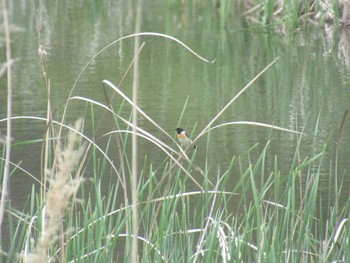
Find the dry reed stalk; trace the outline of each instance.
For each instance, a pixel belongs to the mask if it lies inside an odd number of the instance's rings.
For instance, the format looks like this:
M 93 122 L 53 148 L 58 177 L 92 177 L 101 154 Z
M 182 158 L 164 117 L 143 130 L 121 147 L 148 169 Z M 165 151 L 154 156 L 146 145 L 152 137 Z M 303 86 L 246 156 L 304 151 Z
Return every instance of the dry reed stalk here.
M 130 262 L 134 263 L 139 262 L 138 247 L 138 241 L 137 239 L 139 227 L 138 219 L 139 221 L 138 210 L 138 163 L 137 165 L 138 156 L 137 137 L 136 132 L 138 112 L 135 106 L 133 106 L 132 113 L 133 132 L 132 135 L 132 175 L 131 186 L 132 208 L 132 232 L 133 236 L 132 241 Z M 134 49 L 135 59 L 133 75 L 133 81 L 132 94 L 133 104 L 137 105 L 138 96 L 137 98 L 139 83 L 139 56 L 138 51 L 140 48 L 140 38 L 136 36 L 135 40 Z M 136 33 L 140 32 L 141 27 L 142 15 L 142 1 L 138 0 L 137 4 L 136 15 L 135 29 Z
M 7 133 L 6 137 L 1 137 L 6 143 L 6 156 L 4 170 L 2 180 L 1 194 L 0 205 L 0 234 L 2 226 L 3 219 L 7 197 L 8 189 L 8 182 L 10 171 L 11 146 L 12 130 L 12 71 L 11 46 L 10 27 L 8 17 L 8 13 L 6 0 L 3 0 L 2 3 L 3 24 L 5 35 L 6 48 L 7 74 Z

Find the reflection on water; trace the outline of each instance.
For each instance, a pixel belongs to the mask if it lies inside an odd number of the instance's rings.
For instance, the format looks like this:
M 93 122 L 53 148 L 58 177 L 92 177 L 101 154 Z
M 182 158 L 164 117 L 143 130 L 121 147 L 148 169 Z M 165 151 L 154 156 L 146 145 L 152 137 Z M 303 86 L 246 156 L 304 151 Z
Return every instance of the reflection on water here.
M 246 30 L 238 20 L 229 27 L 235 30 L 223 30 L 203 18 L 200 22 L 189 14 L 173 13 L 165 7 L 154 6 L 158 9 L 164 8 L 164 16 L 154 16 L 147 6 L 142 30 L 166 33 L 175 36 L 209 59 L 217 59 L 214 64 L 205 64 L 171 41 L 155 37 L 141 37 L 146 43 L 140 58 L 141 84 L 139 99 L 140 107 L 170 134 L 173 134 L 187 98 L 186 111 L 180 125 L 196 134 L 260 71 L 276 57 L 280 57 L 277 63 L 260 78 L 217 120 L 216 124 L 237 121 L 256 121 L 305 132 L 300 151 L 300 160 L 306 159 L 312 151 L 320 153 L 325 146 L 333 153 L 338 130 L 344 110 L 349 107 L 350 96 L 349 87 L 349 35 L 342 32 L 316 31 L 301 32 L 284 36 Z M 51 103 L 57 120 L 63 112 L 62 105 L 67 99 L 75 80 L 90 59 L 103 47 L 122 36 L 133 33 L 133 15 L 129 5 L 122 1 L 107 1 L 107 7 L 98 3 L 61 1 L 58 5 L 38 7 L 39 41 L 36 28 L 31 21 L 32 11 L 30 6 L 24 6 L 22 12 L 13 12 L 13 23 L 22 28 L 24 32 L 13 32 L 13 51 L 16 61 L 14 65 L 14 116 L 46 116 L 47 98 L 42 70 L 37 53 L 39 42 L 43 43 L 47 52 L 47 72 L 51 82 Z M 289 170 L 295 153 L 298 136 L 259 127 L 242 125 L 229 125 L 210 133 L 209 151 L 206 157 L 207 140 L 205 136 L 198 140 L 199 150 L 196 161 L 201 167 L 209 160 L 209 169 L 214 175 L 218 165 L 224 171 L 234 156 L 242 156 L 242 162 L 247 162 L 247 150 L 258 144 L 249 154 L 251 161 L 258 157 L 265 146 L 269 142 L 267 169 L 271 173 L 276 155 L 282 174 Z M 83 96 L 105 103 L 100 81 L 106 78 L 117 85 L 125 73 L 132 59 L 133 40 L 126 40 L 109 48 L 88 65 L 75 87 L 73 95 Z M 45 122 L 23 119 L 13 121 L 14 143 L 12 161 L 39 178 L 41 173 L 40 166 L 41 142 L 21 144 L 19 142 L 41 139 L 45 130 Z M 24 173 L 17 170 L 11 179 L 11 202 L 17 208 L 22 211 L 32 187 L 33 180 Z M 350 155 L 350 121 L 344 125 L 344 134 L 340 144 L 338 165 L 339 173 L 350 169 L 349 159 Z M 163 153 L 140 139 L 140 151 L 148 156 L 147 160 L 156 167 L 164 158 Z M 86 135 L 98 137 L 112 129 L 108 116 L 96 108 L 95 116 L 101 116 L 101 125 L 97 131 L 85 130 Z M 67 124 L 86 112 L 86 104 L 73 100 L 69 104 L 66 118 Z M 330 153 L 322 168 L 323 180 L 320 185 L 327 192 L 330 166 L 334 166 L 334 157 Z M 170 140 L 162 135 L 144 119 L 140 119 L 141 127 L 172 145 Z M 2 95 L 0 99 L 0 112 L 2 121 L 6 115 L 6 97 Z M 127 76 L 122 88 L 127 95 L 131 96 L 131 77 Z M 125 106 L 120 114 L 127 119 L 130 115 L 130 107 Z M 1 78 L 1 94 L 5 94 L 5 79 Z M 349 178 L 344 176 L 344 188 L 350 184 Z M 117 98 L 113 107 L 117 109 L 121 99 Z M 0 123 L 1 130 L 5 132 L 5 121 Z

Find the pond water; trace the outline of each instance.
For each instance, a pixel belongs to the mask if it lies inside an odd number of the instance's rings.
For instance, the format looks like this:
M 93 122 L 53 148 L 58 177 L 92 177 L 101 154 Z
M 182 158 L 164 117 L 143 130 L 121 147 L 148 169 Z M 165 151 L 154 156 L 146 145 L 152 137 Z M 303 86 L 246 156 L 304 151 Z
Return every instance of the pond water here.
M 220 27 L 215 10 L 208 10 L 204 8 L 192 9 L 185 6 L 154 3 L 146 5 L 143 12 L 142 31 L 163 33 L 177 38 L 201 55 L 216 62 L 210 63 L 202 62 L 175 42 L 159 37 L 141 37 L 145 44 L 140 56 L 140 87 L 138 97 L 140 107 L 167 132 L 175 137 L 175 128 L 180 125 L 195 137 L 230 100 L 269 63 L 279 56 L 278 61 L 259 78 L 213 125 L 237 121 L 254 121 L 305 132 L 302 140 L 301 159 L 307 158 L 312 151 L 321 152 L 326 143 L 329 150 L 329 160 L 324 162 L 322 186 L 327 193 L 330 166 L 334 164 L 335 143 L 343 114 L 350 106 L 349 33 L 341 31 L 306 28 L 302 31 L 285 34 L 276 34 L 265 29 L 246 29 L 244 22 L 239 18 L 230 18 L 227 28 Z M 34 17 L 32 4 L 26 1 L 19 1 L 11 4 L 11 21 L 15 28 L 11 33 L 14 64 L 13 116 L 31 116 L 46 117 L 47 95 L 42 69 L 38 55 L 38 44 L 42 42 L 48 54 L 46 58 L 46 70 L 50 80 L 52 108 L 55 112 L 54 118 L 60 120 L 65 103 L 78 76 L 90 59 L 107 45 L 121 37 L 134 33 L 135 8 L 127 1 L 58 1 L 54 4 L 45 6 L 37 5 Z M 278 156 L 282 176 L 290 168 L 298 137 L 289 133 L 251 125 L 240 124 L 227 126 L 211 131 L 208 145 L 206 135 L 198 140 L 197 164 L 203 167 L 207 161 L 214 178 L 218 167 L 224 172 L 234 156 L 245 156 L 247 150 L 257 145 L 250 153 L 252 163 L 269 141 L 268 162 L 272 170 L 274 157 Z M 118 85 L 133 57 L 134 40 L 131 38 L 111 46 L 88 65 L 74 88 L 72 96 L 83 96 L 104 103 L 102 80 L 106 79 Z M 13 121 L 13 144 L 12 162 L 40 178 L 40 162 L 41 143 L 31 141 L 41 139 L 45 130 L 45 122 L 26 118 L 18 118 Z M 21 211 L 25 209 L 34 180 L 19 170 L 12 173 L 10 184 L 10 199 L 13 206 Z M 339 146 L 338 172 L 343 177 L 343 188 L 349 188 L 350 152 L 350 119 L 344 125 L 344 133 Z M 147 153 L 147 161 L 157 167 L 164 158 L 164 154 L 149 143 L 139 139 L 142 163 Z M 67 125 L 84 114 L 90 119 L 85 103 L 70 100 L 65 119 Z M 95 118 L 102 122 L 97 130 L 85 130 L 86 135 L 98 137 L 113 129 L 108 116 L 96 109 Z M 6 80 L 3 76 L 0 80 L 0 130 L 6 134 Z M 173 143 L 142 117 L 138 122 L 144 129 L 168 143 Z M 132 74 L 128 74 L 122 87 L 124 92 L 131 98 Z M 122 115 L 129 119 L 130 107 L 124 106 Z M 116 98 L 113 106 L 118 109 L 121 98 Z M 5 47 L 1 45 L 2 62 L 5 57 Z M 184 117 L 178 121 L 186 104 Z M 232 175 L 232 185 L 237 179 L 237 175 Z M 316 126 L 318 136 L 313 137 Z

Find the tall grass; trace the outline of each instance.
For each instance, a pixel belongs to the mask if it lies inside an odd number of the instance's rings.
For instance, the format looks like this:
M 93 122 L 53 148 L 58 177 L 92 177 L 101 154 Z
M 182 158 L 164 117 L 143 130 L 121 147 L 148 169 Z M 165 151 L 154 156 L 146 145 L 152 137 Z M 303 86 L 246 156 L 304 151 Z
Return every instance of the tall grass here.
M 6 214 L 10 236 L 8 248 L 0 254 L 0 262 L 13 262 L 17 260 L 28 262 L 132 262 L 132 247 L 129 243 L 130 238 L 138 241 L 138 256 L 140 262 L 339 262 L 346 262 L 350 255 L 348 218 L 350 211 L 350 200 L 343 201 L 336 210 L 333 195 L 320 196 L 320 182 L 323 166 L 332 165 L 324 162 L 332 144 L 326 144 L 318 153 L 313 146 L 306 158 L 300 157 L 300 148 L 306 135 L 301 132 L 256 122 L 221 122 L 220 117 L 251 85 L 259 77 L 278 60 L 274 60 L 225 105 L 199 134 L 196 139 L 206 137 L 209 146 L 212 129 L 224 129 L 231 125 L 254 125 L 296 135 L 294 157 L 287 172 L 281 170 L 279 156 L 274 157 L 272 169 L 267 165 L 270 149 L 270 141 L 266 143 L 256 158 L 251 157 L 256 148 L 248 149 L 244 155 L 233 158 L 226 170 L 219 166 L 215 174 L 196 164 L 196 155 L 179 146 L 161 125 L 157 123 L 132 100 L 123 93 L 120 86 L 106 80 L 102 81 L 106 97 L 105 105 L 91 98 L 70 95 L 66 104 L 82 102 L 86 104 L 87 117 L 75 125 L 66 125 L 64 121 L 67 108 L 61 121 L 33 116 L 12 117 L 11 120 L 31 118 L 42 122 L 50 132 L 45 132 L 42 140 L 44 160 L 51 164 L 40 182 L 42 195 L 34 186 L 28 204 L 28 211 L 17 211 L 8 202 Z M 160 166 L 155 167 L 147 162 L 141 163 L 146 157 L 136 156 L 140 162 L 136 190 L 130 190 L 130 179 L 133 172 L 132 159 L 129 154 L 131 134 L 151 143 L 150 149 L 160 149 L 165 159 Z M 167 141 L 163 141 L 132 121 L 131 112 L 128 119 L 122 117 L 119 110 L 129 103 L 139 114 L 166 136 Z M 88 138 L 85 126 L 89 121 L 95 132 L 99 127 L 97 109 L 107 112 L 115 128 L 99 138 Z M 137 232 L 130 231 L 133 225 L 135 208 L 138 212 Z M 135 193 L 138 201 L 130 204 L 128 200 Z M 339 192 L 346 190 L 334 185 L 329 185 Z M 119 41 L 119 39 L 100 51 L 96 56 Z M 112 99 L 117 96 L 123 99 L 117 103 Z M 329 169 L 330 178 L 335 176 L 333 169 Z M 108 185 L 108 190 L 104 191 L 104 185 Z M 202 149 L 208 155 L 209 149 Z M 315 136 L 319 129 L 315 126 Z M 104 139 L 106 144 L 99 143 Z M 148 35 L 161 36 L 153 33 Z

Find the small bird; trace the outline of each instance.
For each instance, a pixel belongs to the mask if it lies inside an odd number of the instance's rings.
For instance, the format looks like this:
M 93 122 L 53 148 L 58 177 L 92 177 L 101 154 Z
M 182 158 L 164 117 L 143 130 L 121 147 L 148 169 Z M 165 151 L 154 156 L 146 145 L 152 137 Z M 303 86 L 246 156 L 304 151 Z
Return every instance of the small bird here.
M 180 128 L 176 128 L 175 130 L 177 131 L 177 137 L 181 145 L 181 146 L 185 146 L 186 147 L 192 144 L 192 142 L 187 134 L 184 129 Z M 199 148 L 197 146 L 193 144 L 193 148 L 195 149 Z

